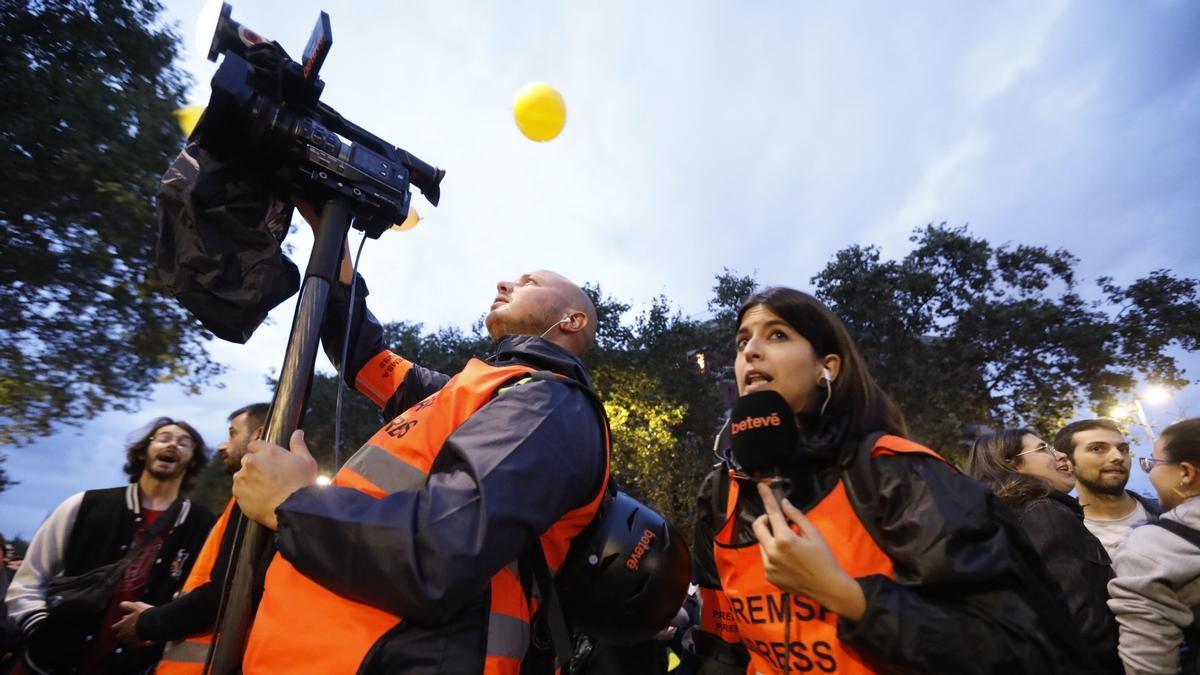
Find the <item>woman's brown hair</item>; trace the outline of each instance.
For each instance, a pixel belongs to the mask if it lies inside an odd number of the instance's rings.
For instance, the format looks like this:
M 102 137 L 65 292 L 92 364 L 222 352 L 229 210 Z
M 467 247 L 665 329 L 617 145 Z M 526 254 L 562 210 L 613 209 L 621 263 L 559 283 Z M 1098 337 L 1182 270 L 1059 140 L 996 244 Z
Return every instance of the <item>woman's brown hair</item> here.
M 898 436 L 907 436 L 907 426 L 901 411 L 873 379 L 853 340 L 841 320 L 819 300 L 809 294 L 786 287 L 772 287 L 752 295 L 740 307 L 737 320 L 739 326 L 747 311 L 757 306 L 764 306 L 785 321 L 812 344 L 815 353 L 820 357 L 835 354 L 841 358 L 840 372 L 831 385 L 832 391 L 826 413 L 846 420 L 845 430 L 849 438 L 861 439 L 879 430 Z
M 1026 435 L 1038 435 L 1029 428 L 1003 430 L 979 437 L 973 444 L 967 460 L 967 473 L 983 482 L 1001 499 L 1011 507 L 1019 507 L 1035 499 L 1047 496 L 1053 488 L 1045 479 L 1021 473 L 1016 468 L 1021 462 L 1019 455 L 1023 450 L 1023 440 Z

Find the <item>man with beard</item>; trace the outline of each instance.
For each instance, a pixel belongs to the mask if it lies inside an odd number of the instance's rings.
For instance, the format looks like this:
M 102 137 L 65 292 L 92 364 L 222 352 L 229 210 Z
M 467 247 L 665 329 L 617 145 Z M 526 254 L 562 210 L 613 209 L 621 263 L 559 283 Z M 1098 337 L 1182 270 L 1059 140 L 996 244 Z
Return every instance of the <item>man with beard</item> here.
M 1053 444 L 1058 451 L 1064 453 L 1070 461 L 1076 478 L 1076 488 L 1085 517 L 1084 524 L 1101 541 L 1111 558 L 1125 539 L 1133 526 L 1156 517 L 1162 512 L 1157 501 L 1125 489 L 1129 476 L 1132 463 L 1129 443 L 1115 423 L 1106 419 L 1091 419 L 1071 423 L 1056 434 Z
M 154 420 L 126 450 L 125 470 L 131 483 L 127 486 L 76 493 L 57 507 L 34 535 L 22 565 L 11 584 L 6 597 L 9 614 L 29 638 L 25 659 L 13 672 L 140 673 L 154 663 L 161 653 L 161 646 L 119 647 L 113 626 L 121 616 L 120 603 L 138 600 L 156 604 L 167 602 L 179 588 L 215 519 L 210 512 L 178 495 L 209 460 L 201 436 L 186 422 L 164 417 Z M 59 577 L 76 577 L 119 561 L 127 563 L 116 577 L 111 596 L 90 611 L 66 612 L 63 593 L 50 597 L 48 585 Z
M 200 673 L 211 641 L 211 629 L 217 618 L 224 576 L 233 542 L 234 529 L 227 527 L 231 519 L 236 523 L 239 510 L 232 497 L 208 537 L 184 585 L 181 595 L 170 602 L 157 607 L 145 602 L 123 602 L 120 607 L 127 613 L 115 627 L 120 642 L 131 646 L 145 641 L 158 642 L 172 641 L 166 648 L 161 662 L 156 670 L 160 675 L 173 674 Z M 229 424 L 228 437 L 217 446 L 216 451 L 225 474 L 231 476 L 237 472 L 250 442 L 261 435 L 269 409 L 268 403 L 254 403 L 235 410 L 228 417 Z

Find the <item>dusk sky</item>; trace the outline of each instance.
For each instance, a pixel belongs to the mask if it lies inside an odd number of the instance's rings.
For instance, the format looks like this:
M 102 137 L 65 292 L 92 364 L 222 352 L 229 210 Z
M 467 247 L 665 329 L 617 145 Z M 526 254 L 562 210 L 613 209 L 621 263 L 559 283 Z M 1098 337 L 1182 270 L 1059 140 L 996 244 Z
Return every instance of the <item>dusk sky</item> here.
M 496 282 L 537 268 L 551 268 L 641 308 L 661 293 L 688 315 L 703 316 L 715 275 L 727 267 L 763 282 L 812 290 L 809 281 L 839 249 L 854 243 L 879 245 L 886 259 L 905 255 L 913 228 L 944 221 L 991 241 L 1065 248 L 1081 259 L 1076 274 L 1085 297 L 1097 297 L 1095 278 L 1108 275 L 1125 284 L 1158 268 L 1200 279 L 1200 4 L 1192 0 L 866 3 L 852 2 L 404 2 L 234 2 L 233 17 L 299 56 L 321 8 L 331 14 L 334 44 L 323 71 L 324 100 L 361 126 L 447 170 L 440 208 L 413 197 L 426 220 L 411 233 L 389 233 L 366 247 L 361 270 L 372 288 L 371 308 L 381 318 L 468 329 L 489 306 Z M 213 342 L 212 355 L 229 366 L 222 387 L 194 397 L 165 385 L 139 411 L 77 421 L 31 446 L 4 449 L 8 475 L 22 483 L 0 494 L 0 533 L 30 537 L 53 506 L 76 491 L 119 484 L 126 437 L 158 414 L 187 419 L 214 445 L 224 437 L 226 414 L 245 403 L 270 399 L 264 378 L 280 365 L 293 306 L 289 301 L 244 345 Z M 519 134 L 510 113 L 514 93 L 532 80 L 550 83 L 562 93 L 568 107 L 566 130 L 550 143 L 533 143 Z M 182 64 L 194 76 L 193 101 L 205 102 L 213 66 L 196 53 L 195 26 L 203 1 L 166 3 L 185 45 Z M 1192 383 L 1163 406 L 1147 408 L 1156 427 L 1200 411 L 1200 386 Z M 311 240 L 304 228 L 289 239 L 302 269 Z M 1181 355 L 1189 378 L 1200 378 L 1200 354 Z M 1132 487 L 1149 491 L 1148 480 L 1134 465 Z

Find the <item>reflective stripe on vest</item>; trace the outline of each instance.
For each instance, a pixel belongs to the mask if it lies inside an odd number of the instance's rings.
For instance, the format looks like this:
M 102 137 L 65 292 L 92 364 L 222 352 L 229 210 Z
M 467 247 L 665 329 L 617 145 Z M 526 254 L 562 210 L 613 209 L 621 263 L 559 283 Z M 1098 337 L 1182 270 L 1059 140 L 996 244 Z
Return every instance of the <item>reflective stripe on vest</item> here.
M 339 596 L 299 573 L 289 562 L 277 553 L 268 568 L 262 600 L 250 635 L 243 666 L 246 675 L 273 673 L 353 673 L 380 637 L 403 620 L 400 616 Z M 527 366 L 493 366 L 473 358 L 464 369 L 437 392 L 417 403 L 383 427 L 345 464 L 332 481 L 334 485 L 350 487 L 379 498 L 400 490 L 416 490 L 424 487 L 429 469 L 448 436 L 494 397 L 499 387 L 534 371 Z M 488 675 L 516 675 L 529 644 L 531 601 L 525 597 L 515 563 L 500 570 L 491 580 L 490 605 L 483 670 Z M 604 484 L 589 504 L 566 513 L 542 535 L 541 540 L 551 567 L 556 570 L 564 560 L 572 538 L 592 520 L 606 488 Z M 320 630 L 313 630 L 315 621 L 320 623 Z
M 154 672 L 158 675 L 200 675 L 211 643 L 211 633 L 204 633 L 176 642 L 170 642 L 165 646 L 162 659 Z M 222 514 L 210 532 L 180 592 L 187 593 L 204 584 L 209 582 L 232 511 L 234 500 L 230 499 Z
M 787 672 L 858 673 L 874 672 L 847 646 L 837 638 L 837 615 L 807 597 L 785 593 L 766 579 L 759 546 L 756 542 L 742 546 L 731 545 L 740 481 L 731 479 L 726 508 L 726 521 L 714 537 L 714 552 L 723 593 L 713 593 L 709 596 L 725 596 L 717 610 L 726 614 L 708 618 L 707 623 L 714 623 L 723 617 L 732 618 L 734 625 L 713 626 L 712 632 L 726 639 L 739 639 L 749 652 L 748 674 L 770 674 Z M 894 578 L 892 561 L 878 546 L 859 520 L 847 496 L 843 483 L 840 479 L 832 490 L 805 515 L 823 535 L 839 565 L 853 578 L 876 574 Z M 894 436 L 883 436 L 877 442 L 871 456 L 912 453 L 926 454 L 942 459 L 931 450 Z

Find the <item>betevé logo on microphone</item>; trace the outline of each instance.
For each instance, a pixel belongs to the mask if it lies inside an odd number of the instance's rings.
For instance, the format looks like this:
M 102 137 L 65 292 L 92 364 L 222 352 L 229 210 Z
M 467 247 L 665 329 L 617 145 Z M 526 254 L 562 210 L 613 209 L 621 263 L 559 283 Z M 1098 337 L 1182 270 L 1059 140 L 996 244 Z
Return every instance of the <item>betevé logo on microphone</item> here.
M 774 412 L 768 416 L 748 416 L 743 420 L 733 422 L 731 426 L 731 433 L 735 435 L 741 432 L 754 428 L 760 428 L 773 426 L 776 427 L 782 426 L 782 420 L 778 413 Z

